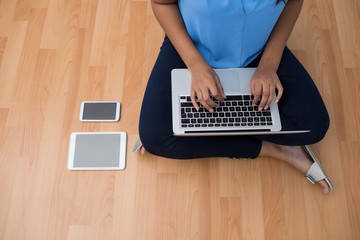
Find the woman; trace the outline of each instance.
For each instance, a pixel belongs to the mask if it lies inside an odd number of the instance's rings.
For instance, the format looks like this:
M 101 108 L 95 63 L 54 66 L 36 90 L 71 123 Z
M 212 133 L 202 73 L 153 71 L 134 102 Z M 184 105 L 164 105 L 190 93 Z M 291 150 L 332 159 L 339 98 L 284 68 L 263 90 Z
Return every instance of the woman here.
M 254 158 L 263 156 L 276 158 L 287 162 L 303 173 L 313 183 L 317 181 L 326 194 L 332 189 L 332 185 L 320 167 L 315 157 L 306 145 L 316 143 L 323 138 L 329 126 L 329 117 L 322 99 L 313 81 L 301 64 L 285 45 L 291 33 L 300 12 L 303 0 L 290 0 L 286 2 L 275 0 L 262 1 L 258 0 L 197 0 L 152 0 L 152 7 L 155 15 L 166 34 L 162 47 L 148 82 L 141 111 L 139 130 L 140 138 L 143 144 L 142 152 L 147 151 L 156 155 L 170 158 L 187 159 L 210 157 Z M 251 136 L 197 137 L 186 138 L 173 136 L 171 113 L 171 98 L 170 71 L 176 68 L 188 68 L 191 73 L 191 99 L 195 108 L 199 109 L 198 101 L 211 113 L 217 106 L 217 101 L 212 100 L 211 95 L 222 102 L 226 97 L 218 77 L 213 68 L 238 68 L 240 67 L 257 67 L 250 84 L 254 98 L 253 102 L 259 106 L 259 111 L 267 108 L 275 95 L 278 102 L 283 130 L 311 129 L 311 133 L 283 135 Z

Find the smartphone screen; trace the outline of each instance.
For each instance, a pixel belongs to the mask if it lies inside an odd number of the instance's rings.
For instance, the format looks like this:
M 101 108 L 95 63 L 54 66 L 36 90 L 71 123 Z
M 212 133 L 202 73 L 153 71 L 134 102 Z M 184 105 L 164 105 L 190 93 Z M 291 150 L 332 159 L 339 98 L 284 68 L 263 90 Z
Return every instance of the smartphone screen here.
M 120 117 L 120 103 L 115 101 L 114 102 L 102 101 L 104 102 L 97 101 L 99 102 L 89 101 L 85 101 L 81 103 L 80 120 L 83 121 L 118 121 Z

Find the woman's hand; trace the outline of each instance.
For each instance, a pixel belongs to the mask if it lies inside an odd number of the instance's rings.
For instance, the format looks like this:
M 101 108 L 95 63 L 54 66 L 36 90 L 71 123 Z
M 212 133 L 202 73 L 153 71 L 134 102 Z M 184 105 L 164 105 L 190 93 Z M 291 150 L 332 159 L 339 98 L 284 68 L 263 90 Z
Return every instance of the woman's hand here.
M 210 66 L 206 64 L 202 64 L 192 68 L 191 70 L 191 100 L 195 108 L 199 111 L 199 105 L 196 99 L 205 107 L 208 111 L 213 112 L 214 108 L 219 105 L 213 101 L 211 97 L 212 96 L 219 101 L 223 101 L 226 97 L 226 96 L 220 82 L 219 78 L 215 72 Z
M 253 101 L 253 105 L 259 105 L 259 111 L 268 109 L 275 95 L 275 90 L 277 90 L 276 102 L 279 101 L 283 93 L 283 88 L 281 83 L 275 70 L 268 68 L 262 67 L 258 67 L 253 76 L 251 83 L 251 92 L 254 97 Z

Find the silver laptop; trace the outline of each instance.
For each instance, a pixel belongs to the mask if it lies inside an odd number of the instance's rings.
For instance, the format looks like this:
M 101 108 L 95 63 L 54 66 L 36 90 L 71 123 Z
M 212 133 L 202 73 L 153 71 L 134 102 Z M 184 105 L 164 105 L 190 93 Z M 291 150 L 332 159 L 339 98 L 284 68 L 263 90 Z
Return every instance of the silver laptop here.
M 193 106 L 190 99 L 191 74 L 188 69 L 175 69 L 171 71 L 172 91 L 172 106 L 173 128 L 174 135 L 179 136 L 186 136 L 245 135 L 303 133 L 309 130 L 291 131 L 281 131 L 281 124 L 278 107 L 274 98 L 268 110 L 258 111 L 258 106 L 252 106 L 253 97 L 250 90 L 250 82 L 256 68 L 234 68 L 232 69 L 215 69 L 227 97 L 225 101 L 219 103 L 219 107 L 215 108 L 213 113 L 209 112 L 205 108 L 201 106 L 198 112 Z

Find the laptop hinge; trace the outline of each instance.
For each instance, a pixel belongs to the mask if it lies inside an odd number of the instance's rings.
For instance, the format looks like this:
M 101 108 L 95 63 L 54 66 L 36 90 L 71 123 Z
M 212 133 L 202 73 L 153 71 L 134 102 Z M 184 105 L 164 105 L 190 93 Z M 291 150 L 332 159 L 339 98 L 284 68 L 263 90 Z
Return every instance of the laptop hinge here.
M 185 131 L 185 133 L 234 133 L 239 132 L 237 133 L 248 132 L 269 132 L 272 130 L 270 129 L 252 129 L 248 130 L 220 130 L 204 131 Z

